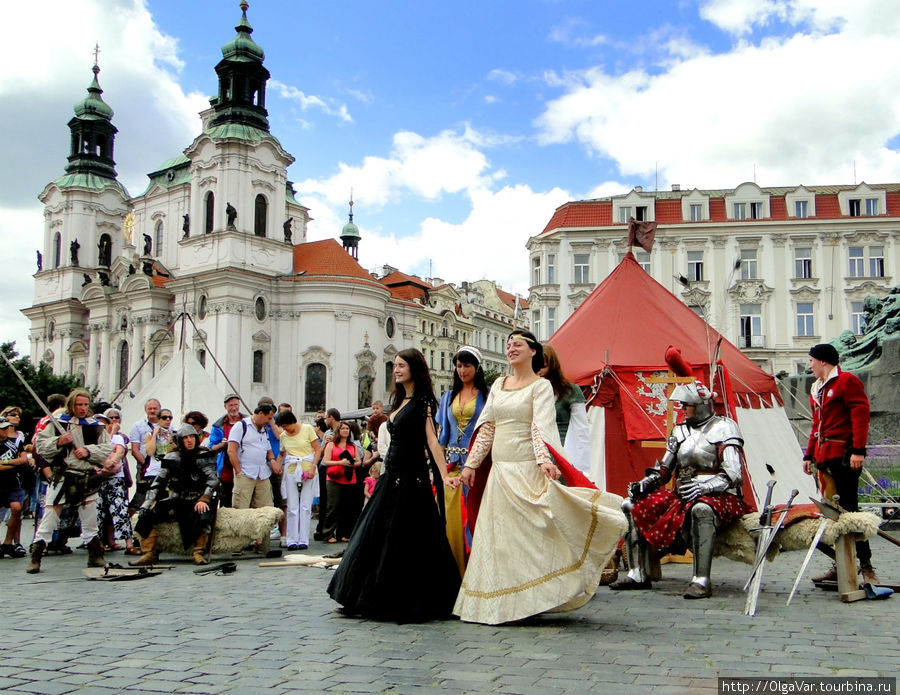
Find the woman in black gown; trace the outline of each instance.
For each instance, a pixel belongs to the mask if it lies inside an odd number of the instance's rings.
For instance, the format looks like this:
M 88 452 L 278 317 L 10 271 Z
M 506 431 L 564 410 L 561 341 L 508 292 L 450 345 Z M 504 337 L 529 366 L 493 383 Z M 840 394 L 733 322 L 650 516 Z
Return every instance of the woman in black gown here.
M 329 596 L 342 605 L 345 614 L 413 622 L 449 617 L 462 580 L 446 536 L 441 484 L 437 484 L 438 504 L 429 474 L 452 488 L 459 484 L 458 478 L 448 478 L 433 422 L 437 406 L 425 357 L 416 349 L 406 349 L 397 354 L 394 361 L 395 384 L 391 415 L 387 426 L 392 438 L 385 459 L 385 470 L 358 521 L 350 542 L 328 587 Z

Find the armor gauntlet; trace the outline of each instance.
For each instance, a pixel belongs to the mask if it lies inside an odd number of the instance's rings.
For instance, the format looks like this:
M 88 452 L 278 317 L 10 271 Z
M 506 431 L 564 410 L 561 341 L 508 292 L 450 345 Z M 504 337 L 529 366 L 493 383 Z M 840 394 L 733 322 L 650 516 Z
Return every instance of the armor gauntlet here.
M 659 471 L 653 470 L 648 473 L 642 480 L 630 483 L 628 487 L 628 496 L 633 502 L 644 497 L 658 488 L 661 483 L 661 476 Z
M 683 501 L 690 502 L 702 496 L 714 493 L 723 492 L 730 487 L 730 480 L 722 475 L 718 475 L 707 480 L 699 481 L 695 478 L 683 484 L 679 488 L 679 495 Z
M 472 445 L 468 456 L 464 465 L 468 468 L 477 469 L 490 451 L 491 449 L 496 428 L 494 422 L 485 422 L 478 430 L 475 440 Z

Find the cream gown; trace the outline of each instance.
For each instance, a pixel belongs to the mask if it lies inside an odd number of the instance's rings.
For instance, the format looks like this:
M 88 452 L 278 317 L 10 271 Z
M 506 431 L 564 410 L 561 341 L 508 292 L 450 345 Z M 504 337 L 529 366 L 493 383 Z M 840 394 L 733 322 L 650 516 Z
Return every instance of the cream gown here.
M 577 610 L 595 594 L 603 569 L 626 531 L 627 521 L 620 508 L 622 497 L 589 488 L 566 487 L 547 478 L 537 463 L 550 460 L 544 441 L 562 453 L 555 418 L 555 400 L 550 382 L 542 378 L 518 390 L 503 390 L 504 378 L 496 380 L 478 422 L 481 427 L 467 463 L 477 466 L 490 449 L 492 456 L 492 466 L 480 508 L 472 544 L 471 554 L 453 612 L 465 621 L 494 625 L 517 620 L 540 613 Z

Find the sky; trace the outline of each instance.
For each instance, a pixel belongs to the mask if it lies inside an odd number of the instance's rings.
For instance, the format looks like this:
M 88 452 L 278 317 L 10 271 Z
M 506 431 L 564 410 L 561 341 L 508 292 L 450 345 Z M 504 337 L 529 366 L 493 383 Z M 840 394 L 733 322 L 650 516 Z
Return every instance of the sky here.
M 288 170 L 299 200 L 310 209 L 309 241 L 338 236 L 346 221 L 351 190 L 361 237 L 358 259 L 370 271 L 388 264 L 408 273 L 456 282 L 489 278 L 510 292 L 528 293 L 527 239 L 543 230 L 555 208 L 567 201 L 626 193 L 634 187 L 730 188 L 754 179 L 760 186 L 900 182 L 900 8 L 896 0 L 586 0 L 458 0 L 454 2 L 327 0 L 254 0 L 247 15 L 270 72 L 266 104 L 272 133 L 297 160 Z M 3 6 L 8 66 L 0 75 L 0 130 L 7 138 L 0 178 L 0 232 L 7 258 L 0 282 L 4 305 L 0 340 L 16 340 L 19 351 L 27 354 L 28 323 L 18 310 L 32 304 L 36 249 L 42 247 L 43 219 L 38 193 L 64 171 L 73 105 L 85 96 L 98 42 L 101 86 L 118 131 L 115 154 L 119 179 L 133 196 L 147 189 L 147 174 L 188 147 L 201 129 L 198 115 L 218 88 L 214 68 L 240 17 L 238 0 L 43 0 Z

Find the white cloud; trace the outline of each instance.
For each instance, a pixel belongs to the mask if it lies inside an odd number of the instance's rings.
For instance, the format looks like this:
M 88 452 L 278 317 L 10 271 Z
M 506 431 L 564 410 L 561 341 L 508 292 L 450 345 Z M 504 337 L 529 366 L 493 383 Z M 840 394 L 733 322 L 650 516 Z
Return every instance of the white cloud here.
M 11 272 L 4 277 L 4 293 L 16 310 L 32 303 L 35 250 L 43 245 L 43 215 L 35 198 L 45 185 L 63 173 L 69 151 L 69 122 L 74 104 L 84 98 L 92 77 L 94 41 L 100 42 L 100 80 L 104 100 L 114 109 L 113 123 L 119 127 L 115 151 L 120 181 L 134 194 L 141 193 L 147 183 L 146 172 L 181 152 L 199 132 L 198 112 L 209 105 L 206 94 L 185 94 L 175 79 L 182 67 L 177 40 L 160 32 L 142 0 L 118 0 L 113 11 L 108 0 L 83 0 L 77 3 L 59 0 L 36 3 L 14 3 L 4 7 L 4 19 L 13 30 L 6 32 L 6 47 L 18 67 L 0 72 L 0 99 L 17 107 L 0 110 L 0 131 L 16 135 L 6 139 L 4 166 L 0 172 L 0 233 Z M 28 353 L 27 322 L 18 311 L 9 311 L 5 319 L 2 336 L 17 339 L 20 352 Z
M 334 100 L 314 95 L 308 95 L 298 88 L 287 85 L 275 79 L 270 79 L 268 83 L 270 88 L 276 90 L 284 98 L 298 103 L 303 111 L 314 109 L 321 111 L 328 115 L 337 117 L 340 121 L 352 124 L 353 120 L 345 104 L 336 104 Z M 363 93 L 357 92 L 361 97 Z
M 894 0 L 856 0 L 849 2 L 842 0 L 708 0 L 700 6 L 700 16 L 726 31 L 739 36 L 747 34 L 755 28 L 763 27 L 775 20 L 795 25 L 805 25 L 817 33 L 840 32 L 850 36 L 861 37 L 877 35 L 888 37 L 895 36 L 900 25 L 900 17 Z
M 840 34 L 798 34 L 782 40 L 770 38 L 755 46 L 743 41 L 727 54 L 702 54 L 671 62 L 657 75 L 637 69 L 615 76 L 598 67 L 564 76 L 550 75 L 549 84 L 565 85 L 566 94 L 550 102 L 537 121 L 542 143 L 581 142 L 592 153 L 615 160 L 622 175 L 652 176 L 658 165 L 661 185 L 674 181 L 689 187 L 728 187 L 752 178 L 755 166 L 759 183 L 774 185 L 848 182 L 853 160 L 857 163 L 858 178 L 871 182 L 899 180 L 900 154 L 885 146 L 897 133 L 900 114 L 900 66 L 895 59 L 897 44 L 893 35 L 859 33 L 856 22 L 869 22 L 871 14 L 858 13 L 846 18 Z M 820 13 L 815 21 L 825 23 L 837 15 Z M 757 3 L 744 3 L 743 9 L 752 16 Z
M 710 0 L 700 7 L 700 16 L 732 34 L 741 35 L 750 33 L 755 26 L 764 26 L 773 16 L 784 20 L 789 12 L 786 3 L 773 0 Z
M 570 194 L 558 188 L 545 192 L 536 192 L 526 185 L 505 186 L 497 191 L 481 188 L 472 189 L 467 194 L 471 202 L 471 209 L 465 220 L 456 225 L 433 217 L 425 219 L 414 235 L 406 237 L 374 230 L 361 229 L 364 247 L 362 253 L 366 267 L 374 268 L 389 264 L 402 270 L 422 275 L 427 274 L 430 260 L 433 275 L 456 284 L 464 280 L 493 279 L 507 291 L 528 295 L 526 245 L 528 238 L 541 232 L 557 207 L 570 199 Z
M 551 41 L 583 48 L 591 48 L 609 43 L 608 37 L 602 34 L 589 34 L 585 33 L 588 27 L 587 22 L 579 18 L 567 17 L 559 23 L 551 28 L 548 38 Z
M 516 82 L 517 78 L 516 74 L 507 70 L 499 69 L 493 69 L 488 74 L 486 78 L 489 81 L 496 82 L 506 86 L 510 85 Z

